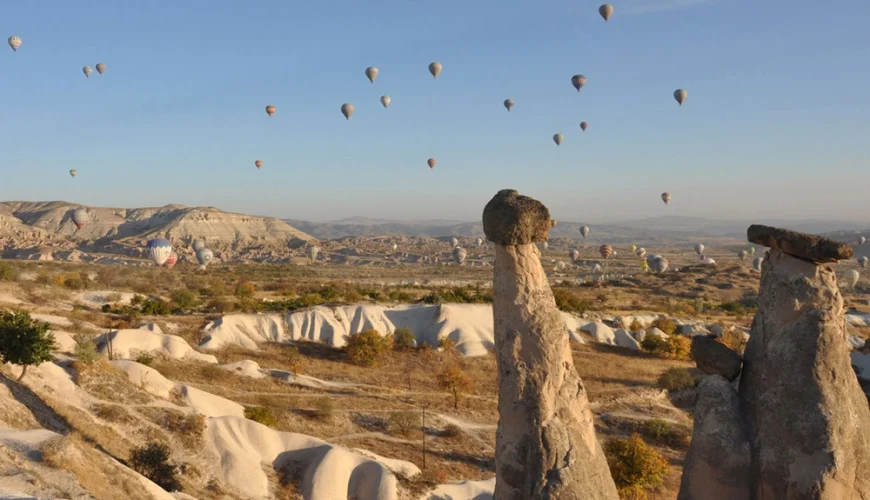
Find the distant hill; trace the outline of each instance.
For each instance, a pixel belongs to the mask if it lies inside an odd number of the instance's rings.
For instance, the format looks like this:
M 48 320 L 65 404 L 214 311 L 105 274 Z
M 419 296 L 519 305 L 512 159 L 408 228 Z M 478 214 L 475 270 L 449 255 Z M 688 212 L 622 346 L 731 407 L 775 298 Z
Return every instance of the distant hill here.
M 136 245 L 145 240 L 158 237 L 170 239 L 181 244 L 189 244 L 194 239 L 202 239 L 214 250 L 228 249 L 237 250 L 256 248 L 299 246 L 315 241 L 312 236 L 291 226 L 276 218 L 254 216 L 225 212 L 213 207 L 188 207 L 180 205 L 129 209 L 84 206 L 63 201 L 41 202 L 19 202 L 13 201 L 0 203 L 0 238 L 14 241 L 21 238 L 56 239 L 126 243 Z M 89 214 L 89 220 L 83 228 L 77 229 L 72 221 L 72 213 L 81 207 Z

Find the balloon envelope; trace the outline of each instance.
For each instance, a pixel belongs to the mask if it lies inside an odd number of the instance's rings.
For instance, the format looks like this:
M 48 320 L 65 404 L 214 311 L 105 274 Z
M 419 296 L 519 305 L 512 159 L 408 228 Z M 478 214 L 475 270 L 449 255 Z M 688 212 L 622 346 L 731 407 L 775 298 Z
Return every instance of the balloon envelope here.
M 859 239 L 859 246 L 861 246 L 866 242 L 866 238 L 863 236 L 862 235 Z
M 844 280 L 850 289 L 855 287 L 860 278 L 860 273 L 856 270 L 853 269 L 846 272 L 844 276 Z
M 311 262 L 315 261 L 319 253 L 320 248 L 316 246 L 312 246 L 307 249 L 306 254 L 308 258 Z
M 671 199 L 671 194 L 667 192 L 665 192 L 661 194 L 661 198 L 663 202 L 667 205 L 668 203 Z
M 166 260 L 164 264 L 164 265 L 167 269 L 171 269 L 174 267 L 178 260 L 178 256 L 176 252 L 172 251 Z
M 106 65 L 103 63 L 98 63 L 97 65 L 96 63 L 96 68 L 97 72 L 101 75 L 105 72 L 106 68 Z
M 346 103 L 341 106 L 341 111 L 342 113 L 346 118 L 348 121 L 354 112 L 354 108 L 355 109 L 353 105 L 349 103 Z
M 580 123 L 580 126 L 581 130 L 585 132 L 586 131 L 588 127 L 588 123 L 584 121 Z
M 205 243 L 202 239 L 197 239 L 193 241 L 192 246 L 192 247 L 195 252 L 199 252 L 200 250 L 205 248 Z
M 209 249 L 203 247 L 196 251 L 196 258 L 200 265 L 200 269 L 205 269 L 208 265 L 214 258 L 213 252 Z
M 590 231 L 590 228 L 589 227 L 584 225 L 580 227 L 580 232 L 584 240 L 589 233 Z
M 613 249 L 610 245 L 604 244 L 599 247 L 599 252 L 604 259 L 608 259 L 613 253 Z
M 452 237 L 451 240 L 451 245 L 452 247 L 456 247 L 459 245 L 459 241 L 456 237 Z
M 153 239 L 148 242 L 146 246 L 146 252 L 150 259 L 158 266 L 163 265 L 169 257 L 172 252 L 172 245 L 168 240 L 159 238 L 157 239 Z
M 370 81 L 372 83 L 374 82 L 378 75 L 379 71 L 377 67 L 371 66 L 367 68 L 366 68 L 365 72 L 366 76 Z
M 687 98 L 687 91 L 684 89 L 678 89 L 674 91 L 673 95 L 676 101 L 681 105 L 684 103 Z
M 763 258 L 761 256 L 757 257 L 753 260 L 753 268 L 758 271 L 761 271 L 762 267 Z
M 89 218 L 88 213 L 83 209 L 78 209 L 73 212 L 72 219 L 73 223 L 75 224 L 78 229 L 81 229 L 87 222 Z
M 572 84 L 578 92 L 582 89 L 586 82 L 586 77 L 583 75 L 578 74 L 573 76 L 571 80 Z
M 269 117 L 273 116 L 276 111 L 276 107 L 273 105 L 268 105 L 264 108 Z
M 432 62 L 429 66 L 429 72 L 432 74 L 433 78 L 437 78 L 440 74 L 442 70 L 442 65 L 438 62 Z
M 701 264 L 706 265 L 714 265 L 716 264 L 715 260 L 709 257 L 705 257 L 701 259 Z
M 430 169 L 433 169 L 436 165 L 437 162 L 435 158 L 429 158 L 427 161 L 427 163 Z
M 557 146 L 561 145 L 562 142 L 564 137 L 563 134 L 558 133 L 553 136 L 553 140 Z
M 386 108 L 390 105 L 391 101 L 390 97 L 386 95 L 380 97 L 380 101 L 384 108 Z
M 746 251 L 746 250 L 741 249 L 738 253 L 738 257 L 742 262 L 746 258 L 748 254 Z
M 866 268 L 868 261 L 868 257 L 864 256 L 863 256 L 858 259 L 858 263 L 862 268 Z
M 508 112 L 510 112 L 514 105 L 514 101 L 511 99 L 506 99 L 503 103 Z
M 92 71 L 93 70 L 89 67 L 91 66 L 84 66 L 82 69 L 82 70 L 86 77 L 88 77 L 91 75 Z
M 695 252 L 699 255 L 701 255 L 703 252 L 705 248 L 705 247 L 703 244 L 699 243 L 694 246 L 694 248 Z
M 476 244 L 478 247 L 482 246 L 484 241 L 483 238 L 478 237 L 475 241 L 476 241 Z
M 15 51 L 20 47 L 22 43 L 22 39 L 20 37 L 13 35 L 8 38 L 8 43 L 11 48 Z
M 669 264 L 667 260 L 663 257 L 659 256 L 655 256 L 655 258 L 649 261 L 649 265 L 652 270 L 657 273 L 661 273 L 665 272 L 668 268 Z
M 74 178 L 77 174 L 78 173 L 76 169 L 71 169 L 69 172 L 70 176 Z
M 614 10 L 612 5 L 608 4 L 604 4 L 599 7 L 599 13 L 602 18 L 607 22 L 612 15 Z
M 571 249 L 569 253 L 569 258 L 570 258 L 572 262 L 577 260 L 579 258 L 580 254 L 579 250 L 575 249 Z
M 454 259 L 458 264 L 462 264 L 466 258 L 467 254 L 466 250 L 460 247 L 455 247 L 452 253 Z
M 255 163 L 256 168 L 260 169 L 263 166 L 263 162 L 261 160 L 257 160 L 253 163 Z

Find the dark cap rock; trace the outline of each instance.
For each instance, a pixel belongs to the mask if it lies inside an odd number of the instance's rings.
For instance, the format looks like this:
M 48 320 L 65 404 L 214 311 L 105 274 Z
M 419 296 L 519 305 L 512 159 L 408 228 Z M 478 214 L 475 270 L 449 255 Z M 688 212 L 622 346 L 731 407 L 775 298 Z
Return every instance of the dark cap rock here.
M 488 240 L 503 246 L 526 244 L 547 241 L 549 229 L 555 224 L 550 218 L 550 212 L 544 204 L 530 197 L 519 195 L 517 191 L 508 189 L 499 191 L 485 206 L 482 219 L 484 232 Z
M 711 336 L 698 336 L 693 338 L 691 348 L 691 353 L 696 363 L 698 369 L 708 374 L 715 374 L 720 375 L 733 382 L 739 376 L 742 366 L 742 359 L 740 355 Z
M 848 259 L 853 256 L 853 251 L 849 245 L 819 236 L 762 225 L 752 225 L 748 228 L 747 235 L 749 241 L 790 255 L 794 257 L 819 263 L 825 263 Z

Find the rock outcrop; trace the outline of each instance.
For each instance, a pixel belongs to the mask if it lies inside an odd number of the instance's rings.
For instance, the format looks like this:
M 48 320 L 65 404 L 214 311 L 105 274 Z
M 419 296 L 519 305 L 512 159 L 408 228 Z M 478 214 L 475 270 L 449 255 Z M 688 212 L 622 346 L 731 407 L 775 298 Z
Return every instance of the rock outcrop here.
M 483 214 L 483 225 L 487 238 L 495 243 L 494 295 L 493 312 L 499 387 L 499 421 L 496 440 L 496 482 L 494 498 L 500 500 L 558 499 L 563 500 L 615 500 L 619 498 L 601 447 L 595 435 L 592 415 L 585 389 L 573 365 L 569 343 L 535 243 L 546 240 L 547 232 L 552 225 L 547 207 L 537 201 L 505 189 L 499 192 L 486 207 Z
M 847 251 L 831 240 L 773 228 L 763 230 L 750 228 L 750 240 L 771 246 L 762 272 L 758 309 L 743 359 L 738 392 L 719 375 L 712 375 L 702 382 L 695 415 L 695 434 L 687 456 L 679 499 L 785 499 L 870 500 L 870 408 L 850 364 L 843 305 L 834 271 L 818 263 L 846 258 Z M 750 460 L 746 468 L 743 436 L 748 446 Z M 718 491 L 729 492 L 720 497 Z
M 733 382 L 740 374 L 742 363 L 742 359 L 740 355 L 723 344 L 715 340 L 715 337 L 709 336 L 699 336 L 693 338 L 691 348 L 692 356 L 700 370 L 708 374 L 717 374 L 726 378 L 729 382 Z

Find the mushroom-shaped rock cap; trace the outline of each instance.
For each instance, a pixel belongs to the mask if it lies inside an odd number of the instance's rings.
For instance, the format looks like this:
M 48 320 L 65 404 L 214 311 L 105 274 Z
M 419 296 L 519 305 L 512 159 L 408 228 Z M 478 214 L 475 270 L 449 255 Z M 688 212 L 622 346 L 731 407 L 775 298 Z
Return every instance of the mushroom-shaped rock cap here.
M 851 258 L 854 253 L 848 244 L 838 242 L 824 237 L 762 225 L 751 225 L 747 230 L 748 241 L 777 250 L 795 257 L 819 263 L 834 262 Z
M 550 212 L 544 204 L 532 198 L 520 195 L 514 190 L 506 189 L 498 192 L 488 203 L 484 209 L 482 219 L 484 232 L 488 240 L 503 246 L 528 244 L 547 241 L 549 229 L 555 224 L 550 218 Z

